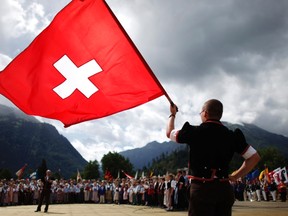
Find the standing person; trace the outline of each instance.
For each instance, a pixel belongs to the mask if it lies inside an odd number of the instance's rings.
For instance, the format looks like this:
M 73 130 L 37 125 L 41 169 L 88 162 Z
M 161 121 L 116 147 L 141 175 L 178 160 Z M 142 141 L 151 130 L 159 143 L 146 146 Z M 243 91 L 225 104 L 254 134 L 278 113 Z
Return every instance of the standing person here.
M 282 202 L 286 202 L 287 191 L 285 183 L 284 183 L 282 179 L 280 183 L 278 186 L 278 190 L 280 194 L 280 198 Z
M 119 184 L 118 179 L 114 181 L 114 193 L 113 200 L 115 204 L 120 204 L 119 201 L 119 192 L 121 189 L 120 185 Z
M 273 202 L 276 202 L 276 195 L 277 189 L 277 185 L 274 179 L 272 177 L 271 182 L 268 187 L 269 190 L 273 200 Z
M 123 192 L 123 204 L 128 204 L 129 195 L 128 191 L 129 187 L 128 189 L 128 183 L 125 183 L 124 187 L 122 184 Z
M 178 201 L 177 208 L 180 210 L 184 210 L 185 208 L 185 200 L 186 192 L 185 183 L 185 179 L 183 175 L 183 172 L 180 170 L 179 170 L 177 175 L 178 181 L 177 181 L 178 197 Z
M 164 199 L 165 183 L 165 179 L 164 177 L 160 177 L 158 178 L 159 184 L 157 193 L 158 195 L 158 206 L 162 208 L 164 207 Z
M 41 211 L 41 207 L 44 199 L 45 197 L 45 201 L 46 205 L 44 211 L 45 212 L 49 211 L 48 210 L 50 199 L 51 190 L 51 186 L 53 181 L 52 176 L 52 172 L 49 170 L 46 171 L 46 175 L 42 180 L 43 184 L 43 188 L 41 192 L 39 201 L 38 206 L 35 212 Z
M 152 181 L 153 181 L 154 194 L 152 200 L 153 200 L 153 204 L 151 205 L 158 206 L 158 194 L 159 184 L 158 177 L 156 176 L 154 176 Z
M 99 186 L 96 180 L 93 182 L 92 189 L 92 200 L 94 203 L 98 203 L 99 201 L 99 197 L 98 192 Z
M 263 198 L 265 201 L 269 201 L 267 199 L 267 193 L 268 187 L 265 179 L 263 178 L 260 182 L 261 189 Z
M 107 193 L 108 194 L 107 192 L 108 191 L 111 192 L 110 189 L 111 188 L 107 188 L 107 191 L 106 190 L 105 186 L 104 181 L 102 181 L 100 187 L 98 188 L 98 192 L 100 199 L 99 203 L 102 204 L 106 203 L 105 202 L 105 194 Z M 109 194 L 110 196 L 109 197 L 111 196 L 111 200 L 112 200 L 112 196 L 110 192 Z M 108 204 L 110 200 L 108 199 L 109 198 L 108 197 L 106 197 L 108 201 Z
M 261 200 L 261 188 L 260 181 L 257 179 L 254 180 L 254 181 L 256 192 L 257 201 L 260 202 Z
M 8 191 L 8 205 L 13 205 L 13 189 L 14 181 L 11 180 L 9 183 L 7 191 Z
M 237 129 L 232 131 L 225 127 L 220 121 L 223 110 L 223 104 L 218 100 L 212 99 L 205 102 L 200 113 L 202 123 L 198 126 L 193 126 L 186 122 L 180 130 L 175 130 L 175 121 L 177 110 L 177 106 L 171 103 L 170 110 L 171 114 L 169 118 L 166 130 L 167 137 L 178 143 L 185 143 L 189 145 L 190 149 L 190 167 L 192 176 L 191 180 L 189 204 L 188 212 L 189 216 L 212 216 L 217 215 L 226 216 L 230 216 L 232 211 L 232 206 L 234 202 L 234 196 L 233 189 L 229 182 L 229 180 L 234 182 L 241 177 L 245 176 L 259 161 L 260 157 L 254 148 L 247 144 L 244 136 L 241 130 Z M 229 164 L 232 159 L 234 152 L 241 154 L 245 160 L 240 168 L 229 175 Z

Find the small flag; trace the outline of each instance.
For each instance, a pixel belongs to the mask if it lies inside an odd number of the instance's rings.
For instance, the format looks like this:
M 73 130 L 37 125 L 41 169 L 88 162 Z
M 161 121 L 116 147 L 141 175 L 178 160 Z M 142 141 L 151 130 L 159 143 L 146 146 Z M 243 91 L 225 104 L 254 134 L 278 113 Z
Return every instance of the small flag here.
M 15 173 L 16 175 L 17 177 L 18 175 L 18 179 L 22 179 L 21 178 L 27 166 L 27 164 L 26 164 Z
M 80 173 L 78 169 L 77 170 L 77 182 L 82 181 L 82 178 Z
M 265 170 L 262 170 L 259 176 L 259 180 L 261 181 L 265 176 L 264 174 Z
M 252 174 L 252 180 L 253 180 L 259 177 L 260 173 L 258 169 L 257 169 L 253 171 Z
M 271 175 L 273 178 L 276 184 L 279 185 L 281 181 L 281 168 L 280 167 L 276 169 L 275 169 Z
M 133 177 L 127 174 L 127 173 L 122 170 L 122 171 L 126 177 L 130 178 L 128 179 L 133 179 Z
M 288 183 L 288 179 L 286 166 L 285 168 L 284 166 L 281 170 L 281 178 L 284 183 Z
M 108 169 L 105 171 L 104 179 L 108 180 L 109 181 L 113 180 L 113 177 Z
M 138 171 L 137 169 L 134 179 L 135 178 L 136 181 L 138 177 Z
M 31 179 L 37 179 L 37 171 L 36 171 L 32 173 L 31 173 L 29 177 Z

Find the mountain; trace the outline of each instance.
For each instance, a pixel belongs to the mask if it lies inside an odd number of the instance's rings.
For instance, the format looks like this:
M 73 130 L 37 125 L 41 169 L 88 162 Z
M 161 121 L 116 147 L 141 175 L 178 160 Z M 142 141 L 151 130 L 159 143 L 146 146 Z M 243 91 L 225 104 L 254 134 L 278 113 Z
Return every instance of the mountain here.
M 230 129 L 234 131 L 237 127 L 242 130 L 246 138 L 246 141 L 255 148 L 258 149 L 270 147 L 272 146 L 276 148 L 282 153 L 284 157 L 288 159 L 288 138 L 282 135 L 275 134 L 267 131 L 253 124 L 245 124 L 247 123 L 239 124 L 233 124 L 226 122 L 222 123 Z M 161 143 L 154 141 L 141 148 L 138 148 L 121 152 L 119 154 L 129 159 L 132 164 L 133 164 L 135 169 L 141 169 L 145 166 L 152 163 L 152 161 L 158 158 L 163 154 L 168 155 L 175 151 L 182 150 L 187 145 L 180 145 L 173 142 L 167 142 Z
M 179 150 L 185 148 L 185 145 L 180 145 L 173 142 L 172 141 L 168 142 L 161 143 L 154 141 L 153 141 L 141 148 L 136 148 L 131 150 L 127 150 L 122 152 L 119 152 L 119 154 L 130 160 L 134 167 L 134 169 L 142 169 L 144 165 L 145 166 L 146 166 L 153 161 L 152 160 L 156 158 L 161 156 L 163 154 L 170 154 L 171 152 Z
M 286 158 L 288 158 L 288 138 L 282 135 L 272 133 L 257 126 L 253 124 L 241 123 L 243 124 L 232 124 L 227 122 L 223 122 L 223 124 L 232 130 L 234 130 L 237 128 L 241 129 L 244 134 L 246 138 L 246 141 L 255 148 L 258 149 L 270 147 L 274 147 L 278 149 L 283 155 Z
M 82 170 L 86 166 L 87 162 L 71 144 L 65 137 L 59 134 L 55 127 L 49 124 L 39 122 L 36 118 L 27 115 L 16 109 L 2 105 L 0 105 L 0 169 L 8 169 L 13 173 L 20 169 L 24 164 L 28 164 L 26 170 L 33 172 L 41 165 L 43 159 L 45 158 L 48 169 L 50 169 L 54 172 L 59 172 L 63 177 L 68 178 L 77 173 L 77 169 Z

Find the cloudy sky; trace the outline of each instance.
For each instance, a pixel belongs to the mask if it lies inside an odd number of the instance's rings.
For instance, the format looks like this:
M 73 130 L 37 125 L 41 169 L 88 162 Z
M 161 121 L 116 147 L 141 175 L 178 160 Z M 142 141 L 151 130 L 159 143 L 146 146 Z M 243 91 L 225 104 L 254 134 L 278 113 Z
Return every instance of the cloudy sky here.
M 200 124 L 199 112 L 203 103 L 209 98 L 218 98 L 224 103 L 224 114 L 222 120 L 234 123 L 246 122 L 255 124 L 263 129 L 288 136 L 288 1 L 284 0 L 273 1 L 267 0 L 123 0 L 106 0 L 108 4 L 164 87 L 169 95 L 179 108 L 176 126 L 181 127 L 184 122 L 188 121 L 192 124 Z M 154 140 L 161 142 L 168 141 L 165 135 L 166 122 L 169 115 L 169 104 L 167 98 L 163 96 L 142 106 L 104 118 L 75 125 L 65 129 L 62 123 L 54 120 L 38 118 L 42 121 L 53 124 L 61 134 L 67 137 L 72 144 L 82 155 L 87 160 L 101 160 L 102 156 L 110 151 L 118 152 L 132 148 L 141 147 Z M 58 11 L 71 1 L 68 0 L 2 0 L 0 10 L 0 66 L 1 70 L 31 42 L 49 23 Z M 5 97 L 0 96 L 0 104 L 12 105 Z

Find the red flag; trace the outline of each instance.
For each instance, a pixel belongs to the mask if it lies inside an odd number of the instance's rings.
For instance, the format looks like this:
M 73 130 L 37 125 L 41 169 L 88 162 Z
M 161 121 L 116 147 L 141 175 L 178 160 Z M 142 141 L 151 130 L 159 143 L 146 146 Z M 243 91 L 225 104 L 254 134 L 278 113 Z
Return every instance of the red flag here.
M 18 179 L 22 179 L 21 178 L 27 166 L 27 164 L 26 164 L 15 173 L 16 175 L 17 177 L 18 175 Z
M 33 42 L 8 65 L 0 74 L 0 92 L 26 113 L 60 120 L 67 126 L 88 120 L 99 118 L 132 108 L 154 99 L 164 94 L 170 99 L 161 85 L 133 43 L 107 5 L 104 0 L 73 0 L 57 14 L 49 26 L 35 38 Z
M 130 178 L 128 179 L 133 179 L 133 177 L 129 175 L 122 170 L 122 171 L 126 177 Z M 136 178 L 137 178 L 137 177 L 136 176 Z
M 113 177 L 108 169 L 105 171 L 104 179 L 109 180 L 107 181 L 112 181 L 113 179 Z

